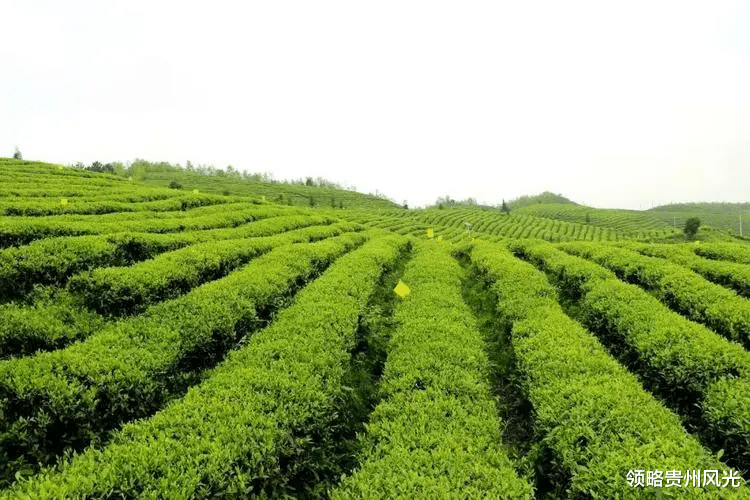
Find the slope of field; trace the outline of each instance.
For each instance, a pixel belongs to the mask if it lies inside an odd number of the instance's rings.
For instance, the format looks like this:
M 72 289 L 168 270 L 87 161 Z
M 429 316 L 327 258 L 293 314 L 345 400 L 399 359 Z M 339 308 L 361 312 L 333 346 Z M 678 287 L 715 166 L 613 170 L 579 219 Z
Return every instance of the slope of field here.
M 146 165 L 135 172 L 135 178 L 149 185 L 166 187 L 173 181 L 177 181 L 187 190 L 198 189 L 203 192 L 218 194 L 228 193 L 241 196 L 263 196 L 269 200 L 282 204 L 308 206 L 316 206 L 334 208 L 400 208 L 400 206 L 384 198 L 348 190 L 273 182 L 265 182 L 243 178 L 239 174 L 232 176 L 224 174 L 220 175 L 210 175 L 164 166 Z
M 743 234 L 746 238 L 750 233 L 750 227 L 748 223 L 750 219 L 750 203 L 681 203 L 660 206 L 652 208 L 646 211 L 658 219 L 667 223 L 671 220 L 676 220 L 679 228 L 680 221 L 684 221 L 691 217 L 697 217 L 706 225 L 722 231 L 728 231 L 735 235 Z
M 402 211 L 388 211 L 356 210 L 347 212 L 343 216 L 350 220 L 370 226 L 382 228 L 402 234 L 422 235 L 428 229 L 432 228 L 436 235 L 440 234 L 449 241 L 457 242 L 462 239 L 480 238 L 495 241 L 506 238 L 538 238 L 553 242 L 559 242 L 580 240 L 597 241 L 617 241 L 629 238 L 647 238 L 657 235 L 672 234 L 671 231 L 655 231 L 643 228 L 636 230 L 633 224 L 625 230 L 557 219 L 515 212 L 506 215 L 498 210 L 483 210 L 461 206 L 442 209 L 426 209 Z M 575 205 L 560 205 L 566 207 L 579 208 Z
M 0 183 L 0 305 L 0 498 L 488 498 L 529 499 L 649 498 L 750 499 L 750 301 L 750 245 L 708 242 L 659 246 L 626 237 L 664 231 L 644 219 L 613 212 L 610 226 L 465 207 L 423 210 L 304 207 L 272 203 L 245 183 L 230 195 L 163 189 L 123 178 L 27 162 L 2 162 Z
M 668 236 L 681 230 L 685 220 L 681 218 L 681 223 L 677 228 L 673 227 L 672 221 L 668 224 L 661 218 L 650 213 L 641 211 L 612 209 L 598 209 L 570 204 L 531 204 L 518 209 L 514 213 L 523 214 L 552 219 L 613 229 L 626 238 L 643 238 Z
M 81 171 L 43 163 L 12 160 L 0 158 L 0 169 L 3 179 L 0 189 L 0 214 L 16 216 L 21 215 L 98 214 L 121 212 L 165 212 L 240 201 L 241 198 L 196 192 L 152 188 L 124 177 L 106 174 Z

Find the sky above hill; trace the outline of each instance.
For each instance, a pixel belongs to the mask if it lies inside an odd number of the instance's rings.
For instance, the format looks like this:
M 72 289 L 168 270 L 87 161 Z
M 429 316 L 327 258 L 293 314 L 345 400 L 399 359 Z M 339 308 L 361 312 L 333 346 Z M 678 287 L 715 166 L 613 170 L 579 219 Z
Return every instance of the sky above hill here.
M 67 164 L 143 159 L 233 167 L 251 172 L 270 172 L 278 179 L 318 176 L 415 206 L 433 203 L 439 195 L 490 203 L 548 190 L 595 207 L 645 209 L 658 204 L 687 201 L 750 201 L 750 3 L 732 1 L 522 2 L 426 0 L 189 2 L 129 1 L 33 1 L 3 2 L 0 53 L 0 156 L 11 156 L 16 144 L 27 159 Z

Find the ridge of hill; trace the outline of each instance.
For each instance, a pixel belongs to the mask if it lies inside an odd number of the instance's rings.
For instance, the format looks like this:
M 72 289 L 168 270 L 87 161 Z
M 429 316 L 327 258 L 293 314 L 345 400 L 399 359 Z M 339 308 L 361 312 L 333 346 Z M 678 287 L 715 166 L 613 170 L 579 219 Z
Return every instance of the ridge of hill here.
M 510 209 L 517 209 L 531 205 L 544 204 L 562 204 L 579 205 L 561 194 L 556 194 L 549 191 L 545 191 L 537 195 L 523 195 L 506 203 Z
M 563 220 L 559 213 L 553 213 L 554 208 L 571 206 L 570 205 L 536 205 L 505 213 L 498 209 L 491 210 L 470 206 L 457 206 L 400 211 L 354 210 L 347 212 L 344 216 L 348 220 L 368 226 L 379 227 L 395 233 L 422 236 L 432 231 L 434 236 L 455 243 L 478 238 L 494 241 L 505 239 L 543 239 L 554 243 L 577 240 L 600 241 L 643 240 L 648 241 L 685 241 L 683 234 L 668 227 L 639 225 L 635 223 L 615 225 L 597 225 L 576 220 Z M 699 231 L 698 240 L 716 239 L 715 235 Z M 534 210 L 544 215 L 534 214 Z
M 263 180 L 260 174 L 245 174 L 233 169 L 224 170 L 212 168 L 204 171 L 184 168 L 164 163 L 153 163 L 139 161 L 128 167 L 134 177 L 144 183 L 166 187 L 174 181 L 187 188 L 195 188 L 208 193 L 240 195 L 263 196 L 270 201 L 288 205 L 329 206 L 335 208 L 402 208 L 397 203 L 381 195 L 364 194 L 356 191 L 339 187 L 333 183 L 321 179 L 315 180 L 308 178 L 312 185 L 303 185 L 287 181 L 275 181 L 267 178 Z
M 541 205 L 530 205 L 514 211 L 515 214 L 532 216 L 571 223 L 587 225 L 612 230 L 628 238 L 649 239 L 654 241 L 679 242 L 684 240 L 683 229 L 688 217 L 698 217 L 701 222 L 699 234 L 712 240 L 740 240 L 739 224 L 731 225 L 725 215 L 699 211 L 689 212 L 655 212 L 621 209 L 603 209 L 567 204 L 543 204 Z
M 688 202 L 684 203 L 675 203 L 656 206 L 646 210 L 648 212 L 677 212 L 682 211 L 686 212 L 691 211 L 733 212 L 750 212 L 750 202 L 733 203 L 727 202 Z
M 698 217 L 704 224 L 719 230 L 728 231 L 737 236 L 747 236 L 750 231 L 750 203 L 701 202 L 681 203 L 657 206 L 646 211 L 654 214 L 654 216 L 664 221 L 676 220 L 679 225 L 680 218 L 684 220 L 690 217 Z
M 610 228 L 625 232 L 650 231 L 663 232 L 681 228 L 682 226 L 675 227 L 672 220 L 668 223 L 653 214 L 635 210 L 615 209 L 600 209 L 574 204 L 551 203 L 549 204 L 538 204 L 528 205 L 515 210 L 515 213 L 547 218 L 564 221 Z

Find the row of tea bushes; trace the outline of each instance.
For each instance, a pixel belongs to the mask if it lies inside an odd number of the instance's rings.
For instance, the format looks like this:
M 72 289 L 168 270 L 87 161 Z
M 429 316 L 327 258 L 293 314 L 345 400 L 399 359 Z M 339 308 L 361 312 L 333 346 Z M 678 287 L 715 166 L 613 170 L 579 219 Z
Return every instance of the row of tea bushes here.
M 373 239 L 361 248 L 339 259 L 323 274 L 298 294 L 293 305 L 279 313 L 273 324 L 255 334 L 187 394 L 149 419 L 127 425 L 101 450 L 93 448 L 67 462 L 61 471 L 51 469 L 5 493 L 3 497 L 66 498 L 86 497 L 207 498 L 213 496 L 278 498 L 323 492 L 316 483 L 335 464 L 329 450 L 336 447 L 339 403 L 347 398 L 349 389 L 344 384 L 344 373 L 355 341 L 354 334 L 359 318 L 384 269 L 398 257 L 406 242 L 402 237 L 386 236 Z
M 732 289 L 745 298 L 750 298 L 750 265 L 733 262 L 722 261 L 703 258 L 695 254 L 690 247 L 671 245 L 658 245 L 650 244 L 635 249 L 641 254 L 665 259 L 688 268 L 712 282 Z
M 723 449 L 726 460 L 738 469 L 746 471 L 750 465 L 750 355 L 741 345 L 727 340 L 701 325 L 690 321 L 672 311 L 639 287 L 621 282 L 613 273 L 590 261 L 570 255 L 547 244 L 519 242 L 512 244 L 515 252 L 547 272 L 555 282 L 564 297 L 575 300 L 579 318 L 588 329 L 597 334 L 613 354 L 637 374 L 648 389 L 667 401 L 684 416 L 700 423 L 696 432 L 716 450 Z
M 253 221 L 276 216 L 300 213 L 286 208 L 267 205 L 256 206 L 247 204 L 227 204 L 225 205 L 203 207 L 211 210 L 202 210 L 198 208 L 181 212 L 139 212 L 96 215 L 67 215 L 44 217 L 20 217 L 6 218 L 0 221 L 0 248 L 24 245 L 36 240 L 50 237 L 103 234 L 122 232 L 168 233 L 217 228 L 231 228 Z
M 155 305 L 142 315 L 114 323 L 81 342 L 60 350 L 0 362 L 0 481 L 8 482 L 20 468 L 38 463 L 51 463 L 67 446 L 78 450 L 104 437 L 107 431 L 127 421 L 152 414 L 194 380 L 192 374 L 215 365 L 239 339 L 265 325 L 276 308 L 341 255 L 360 245 L 368 239 L 368 234 L 346 234 L 318 242 L 283 246 L 264 255 L 226 277 L 198 287 L 185 296 Z
M 154 258 L 131 266 L 99 268 L 73 276 L 68 284 L 69 290 L 80 297 L 89 308 L 107 316 L 120 316 L 138 314 L 155 303 L 184 294 L 202 283 L 220 278 L 253 259 L 279 246 L 322 239 L 340 234 L 341 230 L 334 226 L 311 226 L 285 232 L 271 236 L 221 240 L 195 244 L 175 251 L 164 253 Z M 309 221 L 301 219 L 298 224 L 305 227 Z M 279 231 L 284 231 L 280 225 Z
M 666 305 L 690 319 L 704 324 L 721 335 L 750 349 L 750 301 L 738 296 L 735 292 L 710 282 L 696 273 L 680 265 L 665 261 L 659 258 L 646 256 L 630 250 L 607 245 L 596 245 L 575 242 L 560 245 L 561 250 L 589 259 L 611 270 L 621 279 L 627 282 L 639 285 L 655 294 Z
M 473 315 L 461 296 L 463 270 L 455 259 L 448 254 L 449 246 L 436 242 L 420 244 L 413 259 L 408 263 L 402 279 L 411 291 L 397 306 L 394 314 L 398 325 L 389 342 L 387 359 L 379 393 L 382 399 L 371 416 L 364 442 L 365 451 L 359 470 L 344 480 L 332 498 L 485 498 L 521 499 L 533 497 L 530 484 L 517 476 L 512 464 L 502 448 L 500 420 L 489 387 L 489 362 Z
M 630 470 L 728 470 L 684 430 L 678 417 L 645 391 L 637 378 L 620 365 L 586 329 L 565 314 L 558 303 L 556 289 L 548 283 L 544 274 L 513 257 L 503 246 L 478 243 L 471 254 L 475 279 L 484 280 L 497 297 L 497 312 L 508 330 L 524 390 L 533 407 L 538 436 L 543 448 L 550 450 L 551 459 L 539 467 L 553 477 L 558 468 L 557 498 L 630 498 L 661 494 L 692 498 L 750 497 L 746 488 L 676 488 L 672 490 L 650 487 L 639 490 L 629 485 L 626 479 Z M 570 272 L 573 280 L 576 272 L 550 263 L 546 256 L 537 255 L 532 247 L 533 259 L 543 262 L 547 270 L 554 274 Z M 596 273 L 589 270 L 585 274 L 592 277 Z

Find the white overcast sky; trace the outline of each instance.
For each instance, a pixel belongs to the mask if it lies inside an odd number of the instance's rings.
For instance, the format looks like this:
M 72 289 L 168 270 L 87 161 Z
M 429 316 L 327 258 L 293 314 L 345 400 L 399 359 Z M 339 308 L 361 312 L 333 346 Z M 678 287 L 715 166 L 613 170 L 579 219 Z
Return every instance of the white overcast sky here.
M 10 156 L 18 144 L 25 158 L 56 163 L 127 161 L 139 157 L 154 161 L 205 163 L 255 172 L 271 172 L 278 179 L 318 176 L 420 206 L 446 195 L 489 203 L 549 190 L 595 207 L 640 208 L 673 201 L 750 201 L 750 2 L 718 1 L 440 1 L 385 0 L 200 2 L 118 1 L 0 1 L 0 156 Z

